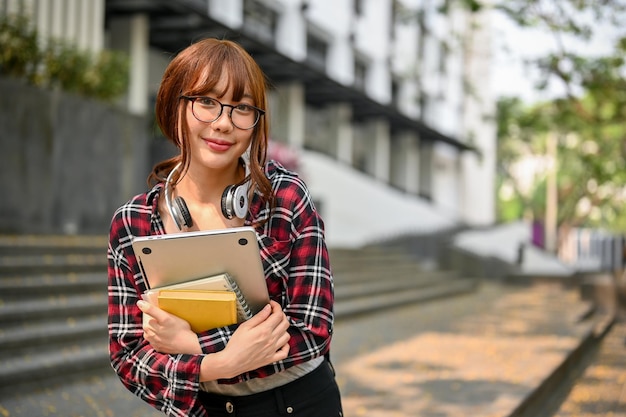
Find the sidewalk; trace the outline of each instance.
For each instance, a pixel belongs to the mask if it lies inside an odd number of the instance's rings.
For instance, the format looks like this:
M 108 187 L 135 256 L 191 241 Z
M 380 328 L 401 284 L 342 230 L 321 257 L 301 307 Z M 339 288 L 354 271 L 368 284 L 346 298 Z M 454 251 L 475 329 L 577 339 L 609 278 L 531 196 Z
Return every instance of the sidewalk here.
M 589 333 L 594 323 L 579 320 L 590 306 L 581 301 L 576 290 L 565 290 L 556 286 L 504 287 L 488 282 L 475 293 L 379 312 L 337 322 L 332 350 L 332 356 L 341 390 L 346 417 L 455 417 L 469 415 L 476 417 L 507 417 L 576 349 Z M 56 386 L 52 384 L 44 389 L 26 393 L 18 398 L 0 398 L 0 416 L 9 417 L 61 416 L 66 417 L 156 417 L 161 415 L 127 392 L 112 371 L 105 376 Z
M 345 413 L 349 417 L 455 417 L 462 416 L 485 417 L 504 417 L 512 415 L 532 396 L 534 392 L 577 348 L 590 332 L 594 323 L 579 320 L 590 306 L 581 301 L 577 291 L 554 286 L 506 287 L 487 283 L 478 293 L 400 309 L 343 323 L 337 325 L 334 348 Z
M 567 398 L 560 408 L 555 417 L 594 417 L 599 416 L 626 417 L 626 322 L 619 322 L 614 324 L 610 332 L 604 339 L 592 363 L 585 371 L 570 392 Z

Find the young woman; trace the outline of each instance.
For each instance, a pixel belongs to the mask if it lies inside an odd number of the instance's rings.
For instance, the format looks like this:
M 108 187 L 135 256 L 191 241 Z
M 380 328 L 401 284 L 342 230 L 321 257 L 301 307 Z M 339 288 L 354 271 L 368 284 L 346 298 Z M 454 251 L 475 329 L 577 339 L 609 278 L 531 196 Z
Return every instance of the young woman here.
M 161 130 L 180 150 L 179 155 L 156 165 L 148 179 L 152 190 L 136 196 L 117 210 L 112 219 L 108 252 L 110 358 L 113 367 L 126 388 L 169 416 L 273 416 L 284 415 L 329 417 L 342 415 L 340 397 L 332 368 L 327 360 L 333 327 L 333 284 L 322 220 L 316 211 L 306 186 L 298 176 L 273 161 L 266 162 L 268 127 L 265 77 L 250 55 L 236 43 L 224 40 L 206 39 L 191 45 L 175 57 L 166 70 L 157 96 L 156 115 Z M 131 246 L 132 237 L 195 230 L 235 227 L 251 225 L 256 229 L 271 302 L 247 322 L 195 334 L 186 322 L 140 299 L 147 288 Z

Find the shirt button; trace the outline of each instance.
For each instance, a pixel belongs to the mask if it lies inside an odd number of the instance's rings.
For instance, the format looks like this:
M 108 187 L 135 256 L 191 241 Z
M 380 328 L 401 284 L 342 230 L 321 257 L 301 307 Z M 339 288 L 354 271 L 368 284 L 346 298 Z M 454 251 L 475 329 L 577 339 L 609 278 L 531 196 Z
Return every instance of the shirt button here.
M 289 408 L 288 406 L 286 410 L 289 414 L 293 413 L 293 409 L 290 405 Z
M 232 414 L 234 411 L 234 405 L 229 401 L 227 401 L 225 406 L 227 413 Z

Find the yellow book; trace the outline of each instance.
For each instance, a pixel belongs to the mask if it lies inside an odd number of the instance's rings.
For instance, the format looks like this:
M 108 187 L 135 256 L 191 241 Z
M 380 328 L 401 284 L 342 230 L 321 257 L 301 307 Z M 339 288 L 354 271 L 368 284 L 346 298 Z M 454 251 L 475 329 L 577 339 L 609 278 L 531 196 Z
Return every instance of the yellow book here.
M 211 329 L 231 325 L 237 323 L 237 301 L 236 294 L 232 291 L 195 290 L 181 289 L 175 289 L 171 290 L 160 290 L 158 296 L 158 307 L 187 321 L 190 325 L 192 330 L 197 333 Z
M 147 291 L 142 295 L 143 299 L 154 305 L 159 306 L 158 301 L 158 294 L 163 291 L 170 290 L 188 290 L 233 291 L 237 299 L 237 306 L 238 322 L 242 322 L 247 320 L 253 316 L 252 311 L 235 280 L 228 273 L 224 273 L 183 282 L 166 286 L 154 288 Z

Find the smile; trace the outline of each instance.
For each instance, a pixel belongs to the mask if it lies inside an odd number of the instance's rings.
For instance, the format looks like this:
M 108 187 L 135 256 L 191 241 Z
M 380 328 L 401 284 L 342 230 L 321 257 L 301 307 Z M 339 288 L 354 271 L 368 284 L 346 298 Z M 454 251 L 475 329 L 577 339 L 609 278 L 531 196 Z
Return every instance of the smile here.
M 213 150 L 222 152 L 226 151 L 232 147 L 233 143 L 226 141 L 214 139 L 203 139 L 209 148 Z

